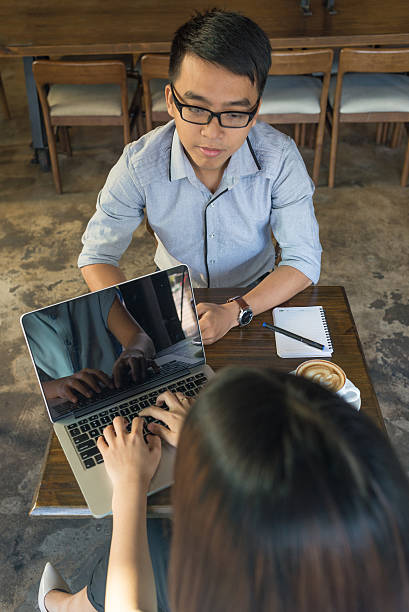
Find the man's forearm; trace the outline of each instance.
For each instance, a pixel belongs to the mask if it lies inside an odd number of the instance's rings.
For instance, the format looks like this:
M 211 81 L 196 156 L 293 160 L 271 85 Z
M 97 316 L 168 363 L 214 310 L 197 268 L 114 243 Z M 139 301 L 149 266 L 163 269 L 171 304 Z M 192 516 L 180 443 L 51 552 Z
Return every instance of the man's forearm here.
M 279 266 L 253 289 L 242 296 L 252 308 L 254 315 L 267 311 L 289 299 L 307 287 L 311 284 L 311 280 L 297 269 L 291 266 Z M 233 318 L 238 316 L 239 311 L 239 307 L 237 303 L 233 303 L 232 307 L 229 302 L 226 307 L 236 308 L 237 313 L 233 313 Z M 234 325 L 238 324 L 235 319 Z
M 115 266 L 107 264 L 91 264 L 81 268 L 81 272 L 86 283 L 91 291 L 94 291 L 124 282 L 126 278 L 121 269 Z
M 291 266 L 283 266 L 278 267 L 253 289 L 244 295 L 244 298 L 252 308 L 255 315 L 270 309 L 284 302 L 303 290 L 311 284 L 311 280 L 297 269 Z

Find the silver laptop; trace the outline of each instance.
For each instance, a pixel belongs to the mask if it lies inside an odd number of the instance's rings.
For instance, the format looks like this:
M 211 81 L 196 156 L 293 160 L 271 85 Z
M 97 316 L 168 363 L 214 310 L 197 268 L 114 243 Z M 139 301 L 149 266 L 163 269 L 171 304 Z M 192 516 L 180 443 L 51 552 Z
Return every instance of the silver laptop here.
M 97 518 L 111 513 L 112 487 L 96 443 L 104 428 L 119 414 L 131 421 L 141 409 L 155 403 L 158 394 L 168 389 L 194 396 L 214 373 L 206 363 L 188 267 L 181 265 L 173 268 L 148 275 L 22 315 L 21 323 L 36 372 L 49 417 L 70 465 L 91 512 Z M 162 441 L 162 457 L 157 471 L 152 481 L 149 495 L 172 485 L 175 449 Z M 154 359 L 136 368 L 124 359 L 124 338 L 133 338 L 134 330 L 138 337 L 154 349 Z

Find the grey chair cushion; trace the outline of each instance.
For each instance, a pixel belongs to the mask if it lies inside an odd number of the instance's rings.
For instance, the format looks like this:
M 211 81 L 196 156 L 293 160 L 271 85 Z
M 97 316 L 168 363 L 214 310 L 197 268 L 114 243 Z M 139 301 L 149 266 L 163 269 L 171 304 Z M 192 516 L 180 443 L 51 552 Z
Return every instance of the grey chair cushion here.
M 320 100 L 322 83 L 319 79 L 311 76 L 268 76 L 265 89 L 263 95 L 259 115 L 268 114 L 282 114 L 295 113 L 316 114 L 320 112 Z
M 348 114 L 353 113 L 380 112 L 409 112 L 409 76 L 398 74 L 372 73 L 348 73 L 344 75 L 341 99 L 340 112 Z M 329 96 L 329 101 L 332 107 L 334 106 L 335 91 L 336 83 L 336 77 L 331 77 Z
M 51 85 L 48 97 L 48 101 L 51 116 L 121 116 L 122 112 L 121 101 L 120 86 L 115 84 L 80 85 L 62 84 Z M 137 86 L 137 81 L 133 79 L 129 79 L 128 84 L 128 101 L 130 105 Z

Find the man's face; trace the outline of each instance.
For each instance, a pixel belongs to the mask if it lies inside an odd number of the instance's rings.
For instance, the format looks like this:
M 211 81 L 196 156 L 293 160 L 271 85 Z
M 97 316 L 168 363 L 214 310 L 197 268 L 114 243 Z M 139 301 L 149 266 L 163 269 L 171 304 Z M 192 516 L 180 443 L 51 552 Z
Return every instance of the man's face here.
M 196 55 L 190 54 L 185 56 L 182 62 L 180 72 L 174 83 L 175 93 L 181 103 L 203 107 L 215 112 L 230 111 L 241 111 L 248 112 L 253 110 L 259 97 L 256 85 L 251 83 L 248 77 L 236 75 L 219 66 L 203 60 Z M 251 128 L 256 123 L 256 116 L 245 128 L 222 128 L 215 116 L 208 125 L 198 125 L 184 121 L 174 103 L 169 84 L 165 91 L 168 112 L 175 120 L 176 128 L 181 142 L 196 172 L 200 176 L 202 172 L 209 174 L 221 174 L 233 153 L 239 149 L 244 142 Z

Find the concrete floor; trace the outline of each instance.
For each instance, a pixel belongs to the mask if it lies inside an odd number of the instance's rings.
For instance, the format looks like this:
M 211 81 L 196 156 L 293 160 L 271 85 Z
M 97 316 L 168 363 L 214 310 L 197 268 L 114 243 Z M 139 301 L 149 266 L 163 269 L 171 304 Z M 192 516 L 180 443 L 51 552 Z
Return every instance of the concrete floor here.
M 46 560 L 52 561 L 62 572 L 73 589 L 82 587 L 94 554 L 109 539 L 111 520 L 30 519 L 27 514 L 38 478 L 45 445 L 50 429 L 19 325 L 19 316 L 25 311 L 83 293 L 86 289 L 76 266 L 82 232 L 95 207 L 96 195 L 122 148 L 120 128 L 85 128 L 72 130 L 73 158 L 60 157 L 64 195 L 56 196 L 51 173 L 42 173 L 39 167 L 31 164 L 30 131 L 25 101 L 22 65 L 19 60 L 1 59 L 0 66 L 12 113 L 11 122 L 0 117 L 0 208 L 2 221 L 0 233 L 2 272 L 0 281 L 1 377 L 0 446 L 2 458 L 0 512 L 1 527 L 0 558 L 0 611 L 28 612 L 36 608 L 38 582 Z M 404 145 L 394 150 L 374 145 L 374 126 L 351 126 L 341 129 L 336 188 L 330 191 L 326 186 L 329 142 L 327 135 L 319 186 L 316 192 L 315 203 L 324 253 L 320 284 L 345 286 L 391 441 L 409 473 L 409 290 L 409 188 L 399 188 L 399 180 L 404 154 Z M 123 266 L 128 278 L 153 269 L 153 240 L 140 229 L 132 248 L 124 255 Z M 308 169 L 312 164 L 312 151 L 302 150 Z

